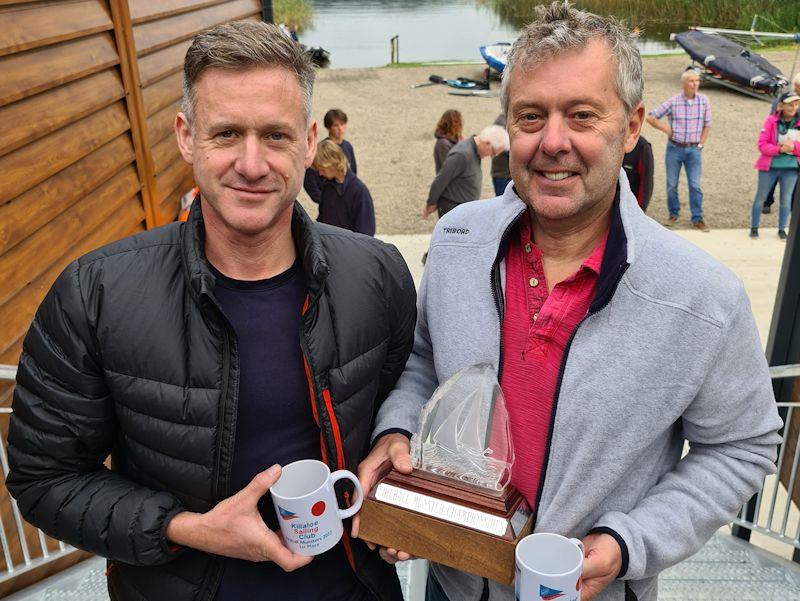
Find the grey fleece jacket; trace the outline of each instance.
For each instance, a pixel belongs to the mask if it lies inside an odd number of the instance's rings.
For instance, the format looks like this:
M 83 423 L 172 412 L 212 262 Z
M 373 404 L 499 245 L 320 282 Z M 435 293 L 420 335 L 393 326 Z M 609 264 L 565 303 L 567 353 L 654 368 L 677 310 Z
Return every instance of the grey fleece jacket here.
M 658 573 L 696 552 L 719 527 L 730 521 L 744 502 L 760 487 L 766 474 L 773 473 L 780 425 L 767 366 L 746 293 L 740 281 L 715 259 L 654 222 L 640 210 L 621 172 L 619 200 L 616 204 L 596 295 L 587 317 L 578 325 L 565 352 L 556 392 L 543 478 L 539 492 L 535 530 L 580 538 L 596 528 L 613 535 L 623 548 L 623 573 L 598 597 L 603 601 L 656 600 Z M 418 297 L 418 318 L 413 352 L 396 387 L 378 412 L 374 435 L 396 428 L 416 432 L 419 411 L 438 385 L 466 366 L 484 362 L 499 365 L 503 282 L 501 242 L 526 209 L 510 184 L 502 197 L 461 205 L 436 224 Z M 468 601 L 482 599 L 483 579 L 435 564 L 432 571 L 451 601 Z M 489 600 L 513 601 L 513 588 L 489 581 Z M 681 457 L 684 439 L 689 442 L 689 453 Z

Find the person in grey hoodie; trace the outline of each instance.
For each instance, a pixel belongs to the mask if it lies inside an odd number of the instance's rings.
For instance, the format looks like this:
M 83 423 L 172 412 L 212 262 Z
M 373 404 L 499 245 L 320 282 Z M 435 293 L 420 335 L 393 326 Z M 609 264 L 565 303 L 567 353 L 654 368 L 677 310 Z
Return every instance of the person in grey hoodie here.
M 414 350 L 397 385 L 379 411 L 373 432 L 373 449 L 358 469 L 365 494 L 374 486 L 380 464 L 387 459 L 401 472 L 410 472 L 409 435 L 417 430 L 420 411 L 436 388 L 467 365 L 493 364 L 505 396 L 516 457 L 510 480 L 529 502 L 535 514 L 534 530 L 583 539 L 582 601 L 656 601 L 658 573 L 697 551 L 759 489 L 766 474 L 773 473 L 781 425 L 760 340 L 743 285 L 727 268 L 642 213 L 621 168 L 623 154 L 635 146 L 644 118 L 641 59 L 629 31 L 616 20 L 577 10 L 564 1 L 536 8 L 535 20 L 523 30 L 508 56 L 501 95 L 511 141 L 510 165 L 513 182 L 499 198 L 461 205 L 436 224 L 419 293 Z M 514 601 L 514 588 L 433 563 L 429 572 L 427 601 Z M 403 551 L 381 549 L 387 562 L 409 558 Z

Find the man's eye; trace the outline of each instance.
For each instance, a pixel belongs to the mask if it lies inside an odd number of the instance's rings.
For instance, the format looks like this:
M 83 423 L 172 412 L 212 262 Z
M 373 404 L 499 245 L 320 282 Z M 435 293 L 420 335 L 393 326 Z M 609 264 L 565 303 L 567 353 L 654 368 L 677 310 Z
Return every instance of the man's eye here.
M 281 141 L 285 139 L 285 135 L 283 133 L 277 132 L 272 132 L 269 136 L 270 140 L 277 141 Z
M 231 130 L 223 130 L 217 134 L 217 137 L 228 139 L 234 137 L 235 133 Z
M 584 121 L 589 120 L 592 116 L 590 112 L 586 111 L 580 111 L 576 113 L 575 114 L 575 118 L 579 121 Z
M 523 122 L 533 122 L 537 121 L 540 117 L 536 114 L 532 113 L 528 113 L 523 115 L 522 114 L 522 118 Z

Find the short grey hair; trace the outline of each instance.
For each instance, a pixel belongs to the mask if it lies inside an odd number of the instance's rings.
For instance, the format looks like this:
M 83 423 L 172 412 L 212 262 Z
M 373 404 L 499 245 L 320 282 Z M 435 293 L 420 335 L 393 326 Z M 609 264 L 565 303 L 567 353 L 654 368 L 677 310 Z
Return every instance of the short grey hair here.
M 480 139 L 491 144 L 492 148 L 496 151 L 501 152 L 509 150 L 510 144 L 509 135 L 506 129 L 498 125 L 490 125 L 482 130 L 478 135 Z
M 694 68 L 690 67 L 683 71 L 681 78 L 681 82 L 685 82 L 689 77 L 694 76 L 700 77 L 700 72 Z
M 296 76 L 302 93 L 305 121 L 310 124 L 315 73 L 313 63 L 300 44 L 289 38 L 277 25 L 256 21 L 234 21 L 218 25 L 196 36 L 186 54 L 184 64 L 183 93 L 181 109 L 190 124 L 193 120 L 196 104 L 196 82 L 205 69 L 246 70 L 256 68 L 284 68 Z
M 542 5 L 534 7 L 535 19 L 524 28 L 512 47 L 502 74 L 501 101 L 504 113 L 508 111 L 509 82 L 515 69 L 528 69 L 567 51 L 585 48 L 592 40 L 601 40 L 607 43 L 617 63 L 615 86 L 618 95 L 629 113 L 642 101 L 643 89 L 643 78 L 641 58 L 630 30 L 621 22 L 613 17 L 602 17 L 588 12 L 575 9 L 568 0 L 552 2 L 549 6 Z

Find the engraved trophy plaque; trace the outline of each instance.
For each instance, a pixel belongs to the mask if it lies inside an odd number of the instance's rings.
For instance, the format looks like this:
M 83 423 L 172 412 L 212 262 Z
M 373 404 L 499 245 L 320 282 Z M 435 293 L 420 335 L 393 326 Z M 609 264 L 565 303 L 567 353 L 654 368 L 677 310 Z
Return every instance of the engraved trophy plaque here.
M 363 502 L 359 538 L 387 547 L 402 550 L 427 559 L 503 583 L 511 583 L 514 575 L 514 550 L 517 542 L 532 531 L 533 515 L 524 498 L 509 482 L 514 458 L 513 448 L 504 398 L 491 365 L 481 364 L 463 369 L 438 388 L 421 412 L 417 432 L 411 439 L 411 453 L 414 470 L 408 475 L 397 472 L 387 462 L 377 484 Z

